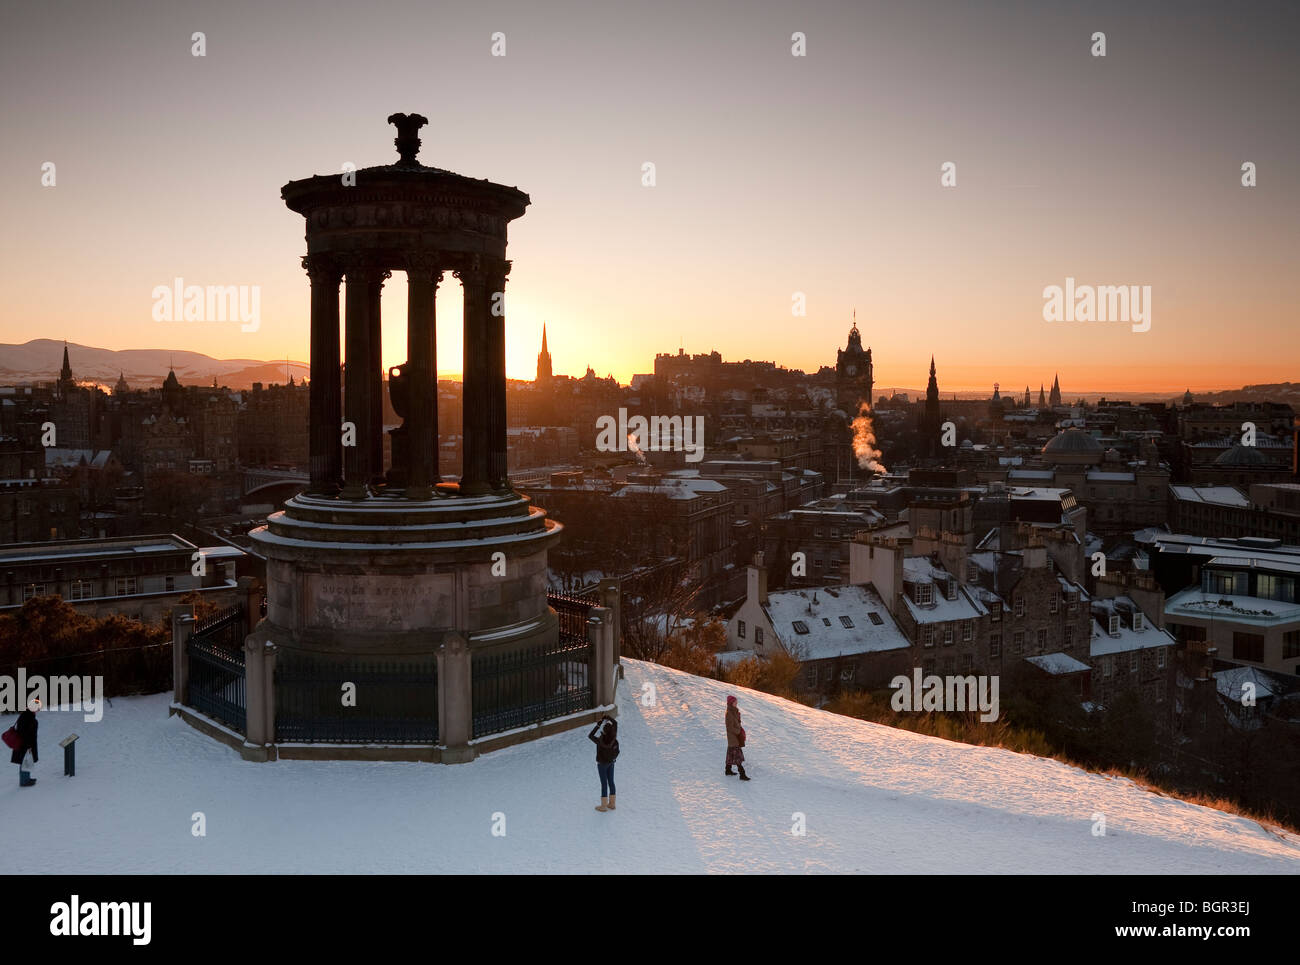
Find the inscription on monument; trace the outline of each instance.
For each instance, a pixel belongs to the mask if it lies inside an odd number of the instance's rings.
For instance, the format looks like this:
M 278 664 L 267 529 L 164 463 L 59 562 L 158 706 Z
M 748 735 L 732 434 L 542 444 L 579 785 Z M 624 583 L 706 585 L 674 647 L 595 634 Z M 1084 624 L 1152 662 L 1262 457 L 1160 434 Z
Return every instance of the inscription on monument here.
M 312 574 L 307 577 L 308 625 L 321 628 L 398 630 L 454 626 L 454 578 L 451 574 L 410 576 L 345 576 Z

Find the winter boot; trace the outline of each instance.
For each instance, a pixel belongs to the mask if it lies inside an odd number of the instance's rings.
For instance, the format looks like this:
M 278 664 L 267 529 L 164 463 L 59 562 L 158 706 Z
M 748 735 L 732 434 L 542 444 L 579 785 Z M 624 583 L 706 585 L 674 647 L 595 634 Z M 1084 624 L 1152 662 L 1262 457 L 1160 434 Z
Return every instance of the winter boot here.
M 735 776 L 736 772 L 732 769 L 732 765 L 727 765 L 724 774 L 727 776 Z
M 747 775 L 743 766 L 744 765 L 737 765 L 739 770 L 739 776 L 741 781 L 747 781 L 751 780 Z
M 601 803 L 594 808 L 598 811 L 604 812 L 609 810 L 609 797 L 601 797 Z
M 27 787 L 35 784 L 36 780 L 30 777 L 30 773 L 28 771 L 20 770 L 20 787 Z
M 608 809 L 612 810 L 616 809 L 616 794 L 610 793 L 608 800 Z

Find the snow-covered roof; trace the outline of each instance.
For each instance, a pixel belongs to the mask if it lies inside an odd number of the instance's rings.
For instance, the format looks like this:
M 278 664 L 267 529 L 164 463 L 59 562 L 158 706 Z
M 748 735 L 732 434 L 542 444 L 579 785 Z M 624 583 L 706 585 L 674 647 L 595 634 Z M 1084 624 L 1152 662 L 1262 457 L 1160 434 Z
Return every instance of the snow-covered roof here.
M 967 592 L 967 587 L 940 565 L 924 557 L 910 557 L 904 559 L 904 580 L 908 582 L 930 584 L 933 588 L 931 605 L 919 605 L 906 593 L 902 598 L 913 620 L 919 624 L 932 624 L 973 619 L 988 613 L 987 609 L 979 598 Z M 955 599 L 948 599 L 945 592 L 945 584 L 948 580 L 956 583 Z
M 1094 657 L 1151 648 L 1173 646 L 1176 642 L 1170 633 L 1151 624 L 1131 597 L 1121 595 L 1113 598 L 1095 598 L 1090 603 L 1093 620 L 1089 654 Z M 1109 629 L 1111 616 L 1119 616 L 1118 629 L 1112 634 Z M 1134 622 L 1141 622 L 1141 629 L 1133 629 Z
M 1214 673 L 1217 693 L 1230 700 L 1240 701 L 1244 693 L 1244 685 L 1249 683 L 1254 685 L 1254 695 L 1257 700 L 1274 696 L 1276 692 L 1276 684 L 1271 677 L 1254 667 L 1236 667 Z
M 898 628 L 879 595 L 870 586 L 838 585 L 770 593 L 763 607 L 778 637 L 789 648 L 797 650 L 804 660 L 826 659 L 837 656 L 906 649 L 910 643 Z
M 1025 658 L 1026 661 L 1053 675 L 1063 675 L 1090 670 L 1088 665 L 1063 652 L 1054 652 Z
M 1235 622 L 1254 623 L 1264 625 L 1284 624 L 1300 620 L 1300 605 L 1274 600 L 1233 594 L 1203 593 L 1198 586 L 1178 592 L 1167 599 L 1165 607 L 1165 617 L 1188 617 L 1229 619 Z
M 704 494 L 727 493 L 726 487 L 717 481 L 708 479 L 673 477 L 662 477 L 656 484 L 639 483 L 626 485 L 612 494 L 612 498 L 623 498 L 635 494 L 652 494 L 674 499 L 691 499 Z
M 1248 498 L 1236 488 L 1229 486 L 1207 486 L 1171 485 L 1170 488 L 1177 500 L 1241 508 L 1246 508 L 1250 505 Z

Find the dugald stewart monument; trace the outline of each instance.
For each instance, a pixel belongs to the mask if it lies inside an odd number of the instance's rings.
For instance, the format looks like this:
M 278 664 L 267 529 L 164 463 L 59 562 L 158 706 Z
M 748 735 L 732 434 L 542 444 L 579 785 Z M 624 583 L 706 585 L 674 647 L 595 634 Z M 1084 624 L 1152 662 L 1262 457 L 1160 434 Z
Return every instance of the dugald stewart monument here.
M 504 293 L 508 273 L 507 226 L 531 203 L 527 193 L 418 162 L 424 116 L 393 113 L 399 159 L 392 164 L 292 181 L 282 187 L 283 202 L 306 221 L 305 269 L 310 280 L 310 485 L 251 535 L 266 558 L 266 616 L 242 616 L 244 674 L 214 637 L 232 631 L 215 620 L 187 628 L 187 645 L 177 648 L 179 710 L 194 724 L 239 745 L 244 756 L 262 760 L 286 757 L 466 761 L 486 750 L 582 724 L 612 710 L 619 613 L 616 586 L 603 586 L 599 601 L 547 596 L 547 555 L 562 527 L 511 485 L 508 477 Z M 438 289 L 452 278 L 463 287 L 463 474 L 458 482 L 439 481 L 435 319 Z M 391 465 L 385 472 L 380 307 L 384 285 L 397 270 L 408 284 L 407 361 L 391 370 L 387 384 L 401 425 L 391 429 Z M 226 700 L 237 686 L 244 701 Z

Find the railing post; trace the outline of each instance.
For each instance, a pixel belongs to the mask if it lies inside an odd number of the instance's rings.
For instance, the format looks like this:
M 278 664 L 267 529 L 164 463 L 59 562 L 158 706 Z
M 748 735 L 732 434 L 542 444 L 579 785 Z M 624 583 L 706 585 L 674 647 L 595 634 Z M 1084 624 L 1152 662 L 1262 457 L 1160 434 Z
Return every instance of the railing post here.
M 621 653 L 622 614 L 621 609 L 621 587 L 620 580 L 613 578 L 605 578 L 598 583 L 598 595 L 601 606 L 611 611 L 611 621 L 613 634 L 612 648 L 612 663 L 622 677 Z
M 593 705 L 597 707 L 607 706 L 613 703 L 613 657 L 612 614 L 604 607 L 593 607 L 590 611 L 587 622 L 587 637 L 592 649 L 589 674 L 594 678 L 591 682 Z
M 261 583 L 253 576 L 244 576 L 237 579 L 237 604 L 242 607 L 245 624 L 244 636 L 254 631 L 261 618 L 260 611 L 260 595 Z
M 190 613 L 174 610 L 172 614 L 172 641 L 173 705 L 184 705 L 188 704 L 188 678 L 189 674 L 188 643 L 193 632 L 194 618 Z
M 472 690 L 471 656 L 467 639 L 459 633 L 450 633 L 439 646 L 437 653 L 437 691 L 439 730 L 439 741 L 442 746 L 441 759 L 443 763 L 462 763 L 474 760 L 476 750 L 471 746 L 473 705 Z

